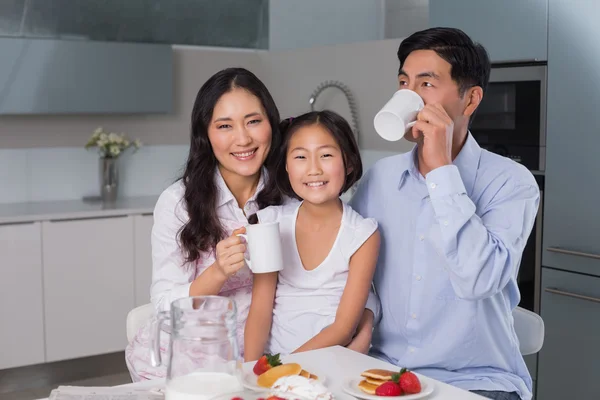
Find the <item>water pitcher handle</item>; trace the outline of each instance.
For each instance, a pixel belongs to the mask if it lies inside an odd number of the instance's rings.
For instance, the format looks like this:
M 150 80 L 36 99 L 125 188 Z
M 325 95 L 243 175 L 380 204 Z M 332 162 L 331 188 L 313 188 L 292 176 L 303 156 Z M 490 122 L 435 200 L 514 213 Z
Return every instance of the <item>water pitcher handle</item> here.
M 160 343 L 161 327 L 163 323 L 170 315 L 168 311 L 162 311 L 157 314 L 153 328 L 152 332 L 151 365 L 156 368 L 162 364 L 160 348 Z

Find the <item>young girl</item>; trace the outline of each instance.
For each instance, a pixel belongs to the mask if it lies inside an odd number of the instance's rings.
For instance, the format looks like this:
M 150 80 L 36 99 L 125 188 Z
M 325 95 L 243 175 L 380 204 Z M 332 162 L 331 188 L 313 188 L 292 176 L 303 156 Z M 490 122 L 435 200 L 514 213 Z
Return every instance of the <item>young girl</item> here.
M 346 346 L 352 341 L 367 301 L 378 254 L 380 238 L 375 220 L 363 218 L 338 198 L 362 176 L 362 166 L 359 151 L 350 126 L 343 118 L 331 111 L 309 112 L 297 118 L 284 121 L 279 127 L 283 137 L 282 149 L 276 168 L 275 184 L 283 194 L 300 200 L 280 206 L 272 206 L 257 212 L 259 222 L 279 221 L 285 268 L 278 273 L 254 275 L 252 301 L 246 326 L 245 340 L 246 360 L 256 360 L 265 352 L 286 354 L 337 345 Z

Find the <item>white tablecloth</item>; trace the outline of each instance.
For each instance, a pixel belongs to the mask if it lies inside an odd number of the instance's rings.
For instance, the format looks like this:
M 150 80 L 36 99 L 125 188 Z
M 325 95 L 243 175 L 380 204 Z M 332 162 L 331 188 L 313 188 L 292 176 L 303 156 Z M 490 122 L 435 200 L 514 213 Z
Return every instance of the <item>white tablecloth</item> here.
M 394 370 L 400 369 L 396 366 L 388 363 L 347 349 L 341 345 L 327 348 L 290 355 L 284 358 L 284 362 L 297 362 L 305 369 L 309 371 L 313 370 L 326 378 L 325 384 L 338 400 L 351 400 L 355 398 L 343 392 L 342 386 L 349 378 L 359 378 L 361 373 L 365 370 L 374 368 Z M 426 399 L 431 400 L 481 400 L 485 398 L 469 392 L 435 380 L 435 391 Z M 162 386 L 162 382 L 150 381 L 126 385 L 153 388 Z M 245 368 L 250 368 L 255 363 L 246 363 Z

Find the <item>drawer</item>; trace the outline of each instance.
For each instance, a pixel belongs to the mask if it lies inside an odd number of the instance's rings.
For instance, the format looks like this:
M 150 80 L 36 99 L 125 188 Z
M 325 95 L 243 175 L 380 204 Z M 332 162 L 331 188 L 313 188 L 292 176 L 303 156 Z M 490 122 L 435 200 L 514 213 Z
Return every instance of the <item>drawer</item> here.
M 548 268 L 542 268 L 542 277 L 541 315 L 545 324 L 545 342 L 538 359 L 537 398 L 545 400 L 597 398 L 600 388 L 600 382 L 598 375 L 600 368 L 600 278 L 586 275 L 556 270 Z

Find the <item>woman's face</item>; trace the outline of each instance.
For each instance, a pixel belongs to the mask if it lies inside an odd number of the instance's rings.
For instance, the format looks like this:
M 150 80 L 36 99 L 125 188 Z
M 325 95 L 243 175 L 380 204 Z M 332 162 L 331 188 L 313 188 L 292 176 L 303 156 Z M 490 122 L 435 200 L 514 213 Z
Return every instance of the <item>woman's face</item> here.
M 299 128 L 293 134 L 290 140 L 287 153 L 286 166 L 291 186 L 295 193 L 304 200 L 313 204 L 322 204 L 339 198 L 339 194 L 345 182 L 346 174 L 342 152 L 339 146 L 329 131 L 319 124 L 315 124 Z
M 270 123 L 259 99 L 246 90 L 237 88 L 222 95 L 216 104 L 208 128 L 208 137 L 222 174 L 232 176 L 250 177 L 260 173 L 261 168 L 269 152 L 271 144 L 272 131 Z

